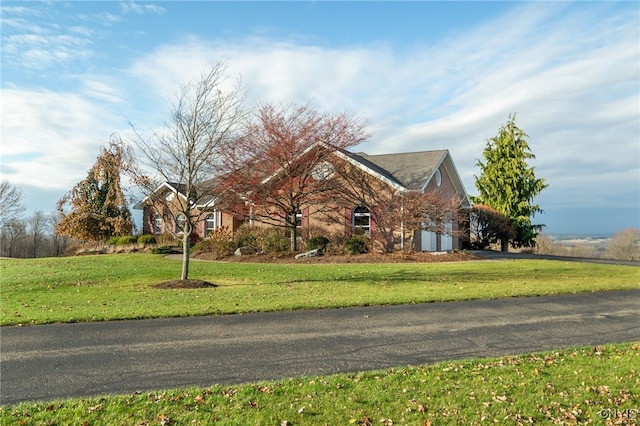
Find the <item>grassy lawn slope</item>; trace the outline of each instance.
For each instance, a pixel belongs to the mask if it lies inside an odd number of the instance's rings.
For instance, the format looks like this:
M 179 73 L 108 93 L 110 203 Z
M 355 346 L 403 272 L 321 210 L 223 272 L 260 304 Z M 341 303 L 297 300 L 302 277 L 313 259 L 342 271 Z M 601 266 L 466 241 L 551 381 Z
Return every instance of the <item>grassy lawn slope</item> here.
M 180 263 L 149 254 L 120 254 L 63 258 L 27 259 L 0 259 L 2 308 L 0 325 L 32 324 L 236 313 L 267 311 L 479 299 L 632 289 L 640 288 L 640 268 L 629 266 L 538 260 L 449 262 L 435 263 L 327 264 L 209 262 L 192 262 L 190 276 L 217 284 L 215 288 L 189 289 L 155 289 L 153 284 L 180 277 Z

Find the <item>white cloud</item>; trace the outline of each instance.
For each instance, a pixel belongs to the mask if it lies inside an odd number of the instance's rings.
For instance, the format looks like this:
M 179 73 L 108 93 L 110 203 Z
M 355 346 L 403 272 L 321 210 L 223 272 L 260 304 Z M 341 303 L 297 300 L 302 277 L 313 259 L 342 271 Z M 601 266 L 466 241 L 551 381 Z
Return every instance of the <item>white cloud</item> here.
M 2 136 L 2 176 L 17 185 L 29 185 L 35 187 L 53 189 L 69 189 L 82 178 L 99 153 L 100 146 L 104 144 L 115 129 L 117 119 L 108 109 L 76 94 L 33 90 L 3 89 L 1 93 L 3 117 Z

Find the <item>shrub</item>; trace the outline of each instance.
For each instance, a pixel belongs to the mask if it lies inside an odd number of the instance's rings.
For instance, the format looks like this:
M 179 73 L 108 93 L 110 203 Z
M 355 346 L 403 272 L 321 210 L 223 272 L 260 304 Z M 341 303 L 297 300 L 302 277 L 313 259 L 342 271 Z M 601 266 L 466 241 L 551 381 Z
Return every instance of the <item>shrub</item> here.
M 357 254 L 362 254 L 367 252 L 367 238 L 361 235 L 355 235 L 346 240 L 344 247 L 344 251 L 348 254 L 356 255 Z
M 262 251 L 266 253 L 272 254 L 284 252 L 289 250 L 289 239 L 282 234 L 281 230 L 275 229 L 265 229 L 260 231 L 257 237 L 258 248 Z
M 200 241 L 193 246 L 192 251 L 193 254 L 207 253 L 211 253 L 213 259 L 221 259 L 230 255 L 234 252 L 235 246 L 232 233 L 226 227 L 222 227 L 210 232 L 208 238 Z
M 110 246 L 114 246 L 119 244 L 119 239 L 121 238 L 117 236 L 113 236 L 107 240 L 105 244 Z
M 172 253 L 172 247 L 170 246 L 159 246 L 161 247 L 156 247 L 152 248 L 151 253 L 154 254 L 168 254 Z
M 138 238 L 134 236 L 129 235 L 127 236 L 122 236 L 118 238 L 117 245 L 125 245 L 136 244 L 138 239 Z
M 306 249 L 309 250 L 319 249 L 323 251 L 325 250 L 329 242 L 330 242 L 329 239 L 323 236 L 317 236 L 310 238 L 306 245 Z
M 149 245 L 156 244 L 156 239 L 154 235 L 146 234 L 138 237 L 137 242 L 139 244 L 145 245 Z
M 157 244 L 164 246 L 173 246 L 178 245 L 181 243 L 180 242 L 173 234 L 169 233 L 166 233 L 162 234 L 156 235 L 156 240 Z
M 241 225 L 236 231 L 233 237 L 235 248 L 250 247 L 255 249 L 259 249 L 257 241 L 258 241 L 258 236 L 259 229 L 253 226 L 249 225 Z

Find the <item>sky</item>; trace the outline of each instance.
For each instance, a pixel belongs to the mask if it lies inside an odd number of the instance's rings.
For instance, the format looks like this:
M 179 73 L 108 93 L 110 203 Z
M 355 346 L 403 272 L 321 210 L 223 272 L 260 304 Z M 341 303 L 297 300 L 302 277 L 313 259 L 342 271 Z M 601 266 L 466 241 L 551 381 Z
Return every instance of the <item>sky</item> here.
M 1 177 L 22 190 L 27 211 L 54 211 L 56 202 L 86 175 L 112 134 L 129 135 L 132 123 L 143 132 L 160 127 L 169 119 L 170 102 L 182 86 L 219 62 L 226 63 L 228 74 L 241 77 L 248 106 L 269 102 L 307 104 L 327 113 L 351 112 L 365 120 L 371 137 L 353 150 L 373 154 L 448 149 L 468 193 L 476 196 L 475 179 L 487 140 L 496 135 L 511 113 L 517 113 L 517 125 L 528 134 L 536 175 L 550 185 L 534 201 L 545 211 L 533 219 L 549 234 L 611 234 L 630 227 L 640 228 L 640 2 L 482 2 L 358 2 L 262 2 L 82 1 L 15 2 L 3 0 L 1 6 Z

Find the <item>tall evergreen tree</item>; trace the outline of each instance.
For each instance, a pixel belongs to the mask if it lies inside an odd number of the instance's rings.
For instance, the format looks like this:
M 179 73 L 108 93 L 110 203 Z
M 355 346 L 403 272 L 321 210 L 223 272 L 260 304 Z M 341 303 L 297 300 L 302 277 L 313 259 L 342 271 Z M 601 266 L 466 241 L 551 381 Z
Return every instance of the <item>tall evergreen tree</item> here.
M 534 198 L 547 186 L 544 179 L 537 179 L 534 173 L 534 168 L 528 165 L 527 160 L 536 159 L 527 142 L 528 135 L 522 130 L 516 126 L 516 114 L 511 114 L 507 123 L 501 127 L 496 136 L 488 140 L 483 152 L 484 162 L 478 160 L 476 164 L 481 169 L 481 176 L 475 176 L 475 185 L 479 192 L 478 196 L 472 198 L 472 202 L 490 206 L 507 216 L 513 225 L 515 232 L 515 237 L 510 241 L 513 248 L 535 246 L 534 240 L 544 225 L 536 225 L 531 222 L 536 213 L 543 212 L 539 205 L 533 203 Z M 502 249 L 506 250 L 507 241 L 502 241 Z
M 120 185 L 120 175 L 123 158 L 120 146 L 113 144 L 109 149 L 103 148 L 95 163 L 85 179 L 75 185 L 73 189 L 59 200 L 57 206 L 61 219 L 56 228 L 57 233 L 87 241 L 103 241 L 112 236 L 128 235 L 132 232 L 133 224 L 130 211 L 127 206 L 126 200 Z

